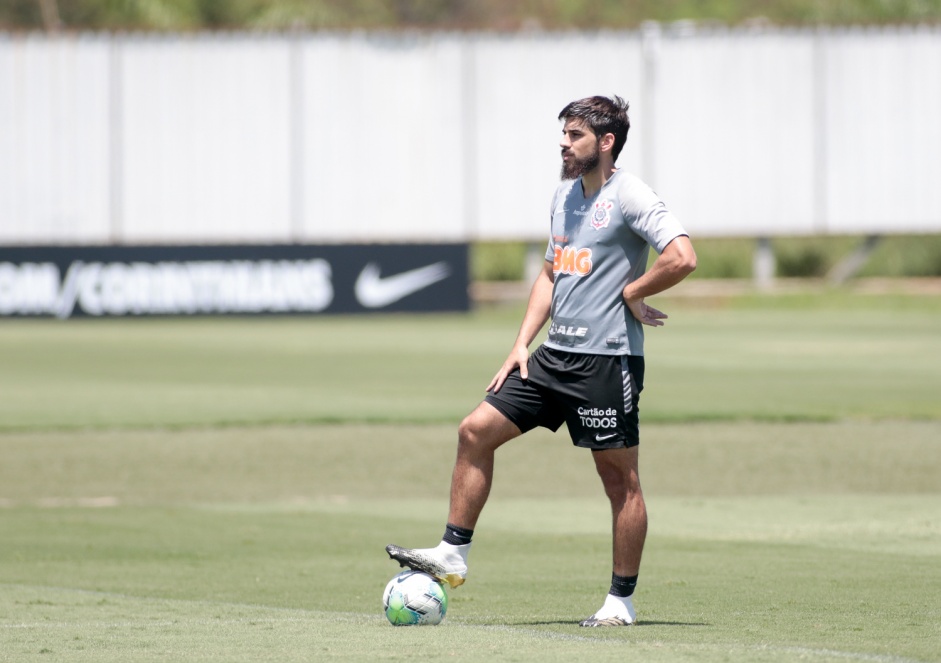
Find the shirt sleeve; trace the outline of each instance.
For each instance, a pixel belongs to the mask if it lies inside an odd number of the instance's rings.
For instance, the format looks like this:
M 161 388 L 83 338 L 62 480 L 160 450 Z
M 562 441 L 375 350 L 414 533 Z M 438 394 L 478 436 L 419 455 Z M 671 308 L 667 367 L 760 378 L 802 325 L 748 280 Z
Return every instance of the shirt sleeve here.
M 676 216 L 669 211 L 657 195 L 648 185 L 636 178 L 627 178 L 619 193 L 621 210 L 631 229 L 648 243 L 659 255 L 674 238 L 688 234 Z

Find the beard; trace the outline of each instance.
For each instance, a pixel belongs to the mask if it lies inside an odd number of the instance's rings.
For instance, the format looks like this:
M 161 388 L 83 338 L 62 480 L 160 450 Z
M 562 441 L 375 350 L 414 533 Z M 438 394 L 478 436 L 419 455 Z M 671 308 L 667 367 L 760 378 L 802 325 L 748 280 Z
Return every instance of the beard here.
M 563 161 L 560 174 L 560 179 L 565 180 L 570 180 L 575 179 L 596 168 L 600 162 L 600 151 L 598 145 L 596 144 L 593 152 L 585 157 L 579 158 L 574 158 L 567 162 Z

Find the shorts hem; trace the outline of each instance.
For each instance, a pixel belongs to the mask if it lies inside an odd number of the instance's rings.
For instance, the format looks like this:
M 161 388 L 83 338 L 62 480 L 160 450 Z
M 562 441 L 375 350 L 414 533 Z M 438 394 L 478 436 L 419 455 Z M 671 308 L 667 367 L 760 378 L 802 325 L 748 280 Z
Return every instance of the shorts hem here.
M 520 417 L 518 412 L 511 411 L 511 407 L 491 394 L 488 394 L 484 401 L 493 407 L 505 417 L 509 421 L 513 424 L 524 434 L 536 427 L 532 422 L 524 422 L 520 421 Z
M 573 446 L 594 451 L 601 451 L 611 449 L 627 448 L 628 449 L 639 446 L 639 440 L 635 440 L 633 441 L 629 440 L 618 443 L 606 445 L 594 445 L 581 443 L 578 441 L 572 440 Z

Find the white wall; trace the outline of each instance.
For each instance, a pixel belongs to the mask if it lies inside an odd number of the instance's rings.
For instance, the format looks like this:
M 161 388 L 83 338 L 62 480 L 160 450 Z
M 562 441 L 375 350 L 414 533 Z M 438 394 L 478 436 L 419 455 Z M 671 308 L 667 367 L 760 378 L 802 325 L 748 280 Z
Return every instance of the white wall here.
M 138 35 L 0 36 L 0 243 L 452 241 L 481 238 L 545 238 L 549 199 L 558 177 L 558 112 L 569 100 L 593 94 L 620 94 L 631 101 L 632 130 L 619 164 L 648 180 L 695 235 L 753 236 L 824 233 L 941 232 L 941 30 L 924 28 L 811 31 L 700 31 L 648 25 L 640 32 L 490 34 L 486 33 L 142 36 Z
M 827 230 L 817 225 L 813 207 L 814 183 L 814 78 L 813 39 L 808 36 L 782 33 L 764 35 L 724 33 L 692 38 L 663 40 L 657 62 L 656 97 L 649 102 L 656 119 L 652 140 L 656 153 L 653 169 L 645 174 L 670 207 L 698 234 L 750 236 L 756 234 L 800 234 Z
M 465 47 L 460 39 L 432 36 L 329 36 L 305 39 L 300 45 L 303 96 L 299 138 L 303 149 L 299 157 L 299 237 L 312 241 L 401 241 L 419 238 L 460 241 L 469 223 L 463 216 L 466 166 L 461 140 L 466 102 L 460 74 Z
M 22 241 L 97 242 L 108 240 L 111 190 L 109 152 L 110 45 L 106 39 L 86 37 L 52 41 L 36 37 L 0 38 L 0 241 Z
M 941 31 L 904 30 L 887 38 L 871 33 L 849 32 L 832 35 L 828 42 L 823 64 L 830 89 L 825 104 L 824 157 L 826 161 L 824 210 L 828 230 L 835 232 L 941 229 Z
M 290 121 L 289 52 L 281 40 L 174 37 L 144 39 L 120 44 L 120 118 L 121 202 L 118 209 L 121 238 L 131 243 L 166 240 L 192 242 L 232 236 L 251 241 L 290 236 Z

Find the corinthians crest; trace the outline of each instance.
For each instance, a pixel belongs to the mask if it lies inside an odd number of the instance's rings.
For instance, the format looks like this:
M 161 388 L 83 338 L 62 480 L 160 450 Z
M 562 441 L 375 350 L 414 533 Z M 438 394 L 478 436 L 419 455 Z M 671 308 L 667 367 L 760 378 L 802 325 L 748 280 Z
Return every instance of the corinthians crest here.
M 608 200 L 600 200 L 594 203 L 589 219 L 592 227 L 597 230 L 605 228 L 610 224 L 610 211 L 613 207 L 613 203 Z

